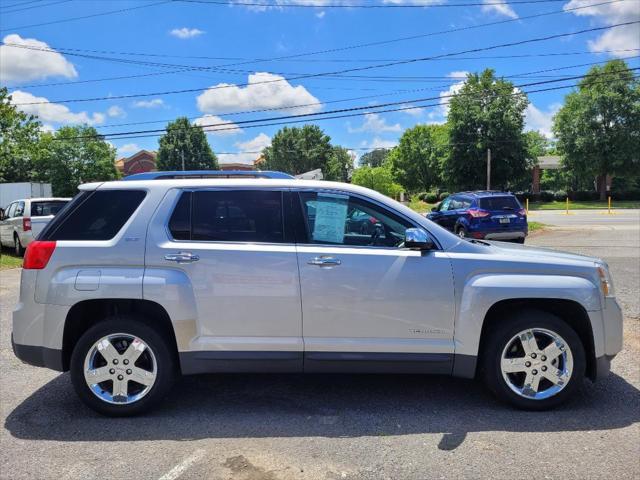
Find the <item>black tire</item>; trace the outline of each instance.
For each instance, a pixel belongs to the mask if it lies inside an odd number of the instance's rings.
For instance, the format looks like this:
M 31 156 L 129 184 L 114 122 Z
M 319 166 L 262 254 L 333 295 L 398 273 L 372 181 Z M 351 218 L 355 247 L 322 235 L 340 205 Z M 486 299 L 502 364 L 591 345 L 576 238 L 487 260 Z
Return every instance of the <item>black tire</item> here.
M 483 343 L 483 350 L 481 354 L 481 374 L 487 387 L 501 400 L 511 404 L 518 408 L 528 410 L 544 410 L 553 408 L 565 402 L 583 386 L 586 368 L 585 349 L 577 333 L 565 322 L 560 318 L 547 312 L 536 310 L 525 310 L 506 317 L 503 321 L 492 329 Z M 569 380 L 564 387 L 554 395 L 543 399 L 526 398 L 518 394 L 511 389 L 503 377 L 501 367 L 502 352 L 513 337 L 523 331 L 532 328 L 546 329 L 554 332 L 562 337 L 571 351 L 573 358 L 573 371 Z
M 468 237 L 468 233 L 465 227 L 463 226 L 458 226 L 455 231 L 456 235 L 457 235 L 461 238 L 466 238 Z
M 522 244 L 526 243 L 525 242 L 525 237 L 520 237 L 522 238 L 518 238 L 512 241 L 515 243 Z
M 71 378 L 74 388 L 82 401 L 92 409 L 101 414 L 113 417 L 121 417 L 137 415 L 149 410 L 158 404 L 169 392 L 177 376 L 175 357 L 173 348 L 163 335 L 148 325 L 143 318 L 127 315 L 108 317 L 92 327 L 83 334 L 76 344 L 72 353 L 70 364 L 70 370 Z M 85 357 L 96 342 L 102 338 L 117 333 L 124 333 L 132 335 L 144 341 L 153 352 L 156 361 L 157 371 L 155 382 L 146 395 L 133 403 L 123 404 L 113 404 L 99 398 L 92 391 L 85 381 L 84 374 L 84 365 Z
M 24 255 L 25 250 L 23 246 L 21 244 L 19 237 L 15 232 L 14 234 L 14 251 L 16 256 L 21 257 Z

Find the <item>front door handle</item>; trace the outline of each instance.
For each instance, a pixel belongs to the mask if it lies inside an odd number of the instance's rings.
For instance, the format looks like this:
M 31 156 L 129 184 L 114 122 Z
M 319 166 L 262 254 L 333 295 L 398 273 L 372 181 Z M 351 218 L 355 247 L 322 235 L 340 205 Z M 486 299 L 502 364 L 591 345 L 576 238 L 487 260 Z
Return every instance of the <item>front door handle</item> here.
M 191 263 L 199 260 L 200 256 L 186 252 L 180 252 L 175 254 L 167 254 L 164 258 L 169 261 L 174 261 L 180 264 L 185 263 Z
M 310 265 L 318 266 L 323 267 L 330 267 L 337 266 L 341 265 L 341 261 L 337 258 L 326 256 L 319 256 L 321 257 L 316 257 L 306 262 Z

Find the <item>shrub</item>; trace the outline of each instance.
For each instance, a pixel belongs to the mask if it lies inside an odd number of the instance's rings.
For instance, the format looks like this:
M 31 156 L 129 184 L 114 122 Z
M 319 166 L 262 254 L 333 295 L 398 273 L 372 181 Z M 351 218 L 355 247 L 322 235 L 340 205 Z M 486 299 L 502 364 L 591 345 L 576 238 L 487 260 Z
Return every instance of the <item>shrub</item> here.
M 540 201 L 545 202 L 550 202 L 554 200 L 554 193 L 550 191 L 541 191 L 539 195 Z
M 631 189 L 624 190 L 612 192 L 611 195 L 614 200 L 640 200 L 640 189 L 635 189 L 631 188 Z
M 514 194 L 518 200 L 522 203 L 524 203 L 528 198 L 531 202 L 531 193 L 527 191 L 519 191 Z
M 438 202 L 438 194 L 435 192 L 428 192 L 425 197 L 425 201 L 428 203 L 433 204 Z
M 443 200 L 447 197 L 451 195 L 450 194 L 449 192 L 441 192 L 439 195 L 439 200 Z
M 568 196 L 566 191 L 562 190 L 557 190 L 559 191 L 555 191 L 553 195 L 555 201 L 565 201 L 567 197 Z
M 599 200 L 599 193 L 591 190 L 577 190 L 579 191 L 570 192 L 569 195 L 570 200 L 581 201 L 586 201 Z

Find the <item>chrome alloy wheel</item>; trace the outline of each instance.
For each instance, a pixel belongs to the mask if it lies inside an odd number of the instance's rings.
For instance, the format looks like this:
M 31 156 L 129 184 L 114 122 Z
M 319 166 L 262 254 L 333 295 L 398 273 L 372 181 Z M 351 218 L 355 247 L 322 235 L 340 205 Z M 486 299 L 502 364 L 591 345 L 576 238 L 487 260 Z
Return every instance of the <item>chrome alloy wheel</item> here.
M 157 374 L 157 363 L 154 353 L 146 343 L 133 335 L 125 333 L 117 333 L 106 336 L 95 342 L 86 355 L 84 363 L 84 377 L 87 385 L 96 396 L 107 403 L 118 404 L 131 404 L 143 398 L 151 389 L 155 382 Z
M 573 372 L 573 356 L 568 344 L 560 335 L 550 330 L 541 328 L 532 328 L 523 331 L 512 337 L 502 352 L 500 366 L 503 378 L 511 390 L 520 396 L 528 399 L 541 400 L 554 396 L 567 385 Z

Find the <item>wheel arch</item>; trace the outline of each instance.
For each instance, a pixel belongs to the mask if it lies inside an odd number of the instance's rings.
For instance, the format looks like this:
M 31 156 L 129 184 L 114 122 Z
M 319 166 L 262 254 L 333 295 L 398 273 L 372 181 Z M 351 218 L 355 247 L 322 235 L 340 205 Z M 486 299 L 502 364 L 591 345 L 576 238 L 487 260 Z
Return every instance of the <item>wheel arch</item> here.
M 493 304 L 486 313 L 484 319 L 481 330 L 478 354 L 478 360 L 483 355 L 488 334 L 492 328 L 504 321 L 511 312 L 518 310 L 535 310 L 555 315 L 561 319 L 577 333 L 584 346 L 587 362 L 587 376 L 594 381 L 597 372 L 594 337 L 590 318 L 584 307 L 578 301 L 562 299 L 535 298 L 503 299 Z
M 168 314 L 163 306 L 150 300 L 134 299 L 93 299 L 81 301 L 73 305 L 66 316 L 63 334 L 62 351 L 63 370 L 68 371 L 70 367 L 70 361 L 73 350 L 80 337 L 90 328 L 111 316 L 126 315 L 137 315 L 148 325 L 158 331 L 168 340 L 170 348 L 175 355 L 176 365 L 180 365 L 174 327 Z

